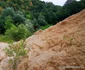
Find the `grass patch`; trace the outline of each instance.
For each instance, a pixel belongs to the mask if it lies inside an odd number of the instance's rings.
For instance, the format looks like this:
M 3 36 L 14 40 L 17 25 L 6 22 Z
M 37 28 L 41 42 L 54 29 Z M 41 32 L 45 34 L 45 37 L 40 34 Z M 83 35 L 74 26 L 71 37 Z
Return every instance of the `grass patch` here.
M 53 26 L 49 24 L 45 26 L 41 26 L 41 29 L 44 30 L 51 26 Z
M 15 42 L 13 41 L 15 40 L 11 40 L 13 39 L 6 37 L 8 36 L 2 35 L 0 35 L 0 42 L 11 43 Z

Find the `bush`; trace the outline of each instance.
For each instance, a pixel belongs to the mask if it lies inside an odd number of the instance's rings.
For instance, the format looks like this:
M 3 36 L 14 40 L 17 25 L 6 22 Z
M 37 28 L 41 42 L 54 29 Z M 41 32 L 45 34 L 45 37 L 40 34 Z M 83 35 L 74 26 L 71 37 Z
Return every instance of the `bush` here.
M 23 25 L 25 24 L 21 24 L 17 26 L 13 25 L 10 29 L 7 29 L 5 33 L 6 36 L 11 38 L 12 39 L 16 41 L 19 41 L 20 39 L 24 39 L 31 35 L 31 32 Z
M 0 42 L 12 43 L 15 41 L 10 38 L 6 36 L 2 35 L 0 35 Z
M 22 39 L 21 41 L 20 41 L 17 43 L 15 43 L 8 46 L 10 47 L 6 48 L 5 49 L 6 54 L 10 57 L 12 56 L 17 57 L 24 56 L 28 53 L 27 52 L 24 48 L 24 43 Z
M 13 70 L 16 70 L 18 65 L 16 65 L 20 63 L 20 58 L 26 56 L 28 52 L 26 52 L 28 51 L 24 49 L 24 44 L 23 40 L 19 42 L 18 43 L 9 45 L 9 47 L 4 49 L 7 55 L 13 59 L 9 59 L 9 63 L 12 67 Z

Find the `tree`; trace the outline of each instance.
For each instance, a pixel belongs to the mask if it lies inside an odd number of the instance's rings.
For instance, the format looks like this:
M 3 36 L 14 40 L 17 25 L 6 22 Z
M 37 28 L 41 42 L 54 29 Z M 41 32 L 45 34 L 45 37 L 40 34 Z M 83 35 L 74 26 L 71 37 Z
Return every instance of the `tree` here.
M 11 17 L 9 15 L 7 18 L 6 16 L 5 23 L 5 27 L 4 25 L 5 30 L 10 29 L 13 25 L 13 21 Z
M 26 22 L 25 21 L 25 17 L 19 14 L 16 14 L 13 18 L 14 22 L 17 24 L 18 22 L 18 24 Z
M 4 28 L 5 24 L 4 20 L 5 22 L 5 20 L 0 17 L 0 34 L 3 34 L 5 30 Z
M 17 11 L 16 14 L 18 14 L 24 17 L 24 15 L 22 11 Z
M 29 19 L 26 19 L 25 23 L 25 27 L 29 30 L 30 30 L 31 33 L 35 32 L 34 31 L 34 27 L 32 23 Z
M 8 16 L 14 17 L 15 16 L 15 12 L 13 8 L 12 7 L 8 7 L 2 11 L 2 17 L 4 18 Z
M 40 28 L 40 26 L 36 18 L 32 18 L 34 19 L 32 20 L 31 21 L 34 27 L 34 30 L 36 30 Z
M 76 13 L 82 10 L 81 4 L 79 2 L 75 1 L 65 6 L 64 7 L 64 8 L 69 10 L 70 14 L 71 15 Z
M 47 23 L 44 16 L 41 14 L 40 14 L 38 18 L 38 22 L 40 26 L 43 26 L 47 24 Z

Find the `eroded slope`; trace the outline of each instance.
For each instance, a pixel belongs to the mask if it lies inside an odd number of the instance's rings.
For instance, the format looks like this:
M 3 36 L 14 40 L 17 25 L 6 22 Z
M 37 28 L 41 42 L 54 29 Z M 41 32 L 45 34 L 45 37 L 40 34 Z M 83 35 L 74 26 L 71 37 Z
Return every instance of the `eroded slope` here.
M 41 32 L 32 36 L 26 40 L 26 47 L 29 47 L 30 48 L 29 57 L 29 61 L 30 61 L 29 63 L 30 67 L 29 65 L 29 70 L 63 70 L 63 67 L 61 66 L 75 66 L 77 67 L 72 69 L 77 70 L 84 70 L 85 64 L 85 10 L 82 11 L 72 16 L 71 16 L 63 21 L 62 21 L 57 24 L 53 26 L 52 26 L 44 31 Z
M 18 63 L 17 70 L 85 70 L 85 10 L 84 10 L 80 12 L 74 15 L 73 15 L 51 27 L 43 31 L 40 31 L 36 33 L 30 37 L 25 41 L 26 47 L 26 49 L 30 50 L 28 54 L 29 58 L 23 58 L 21 62 L 20 63 L 19 65 Z M 6 62 L 4 60 L 2 60 L 1 65 L 3 68 L 0 70 L 13 70 L 9 68 L 11 67 L 9 67 L 7 69 Z

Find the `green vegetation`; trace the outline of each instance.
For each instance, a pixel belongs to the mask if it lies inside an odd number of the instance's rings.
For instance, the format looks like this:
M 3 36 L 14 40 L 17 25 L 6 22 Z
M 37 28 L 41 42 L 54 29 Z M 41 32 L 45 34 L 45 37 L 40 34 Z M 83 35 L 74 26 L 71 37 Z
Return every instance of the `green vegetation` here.
M 6 40 L 6 39 L 11 40 L 10 39 L 14 41 L 18 41 L 22 39 L 24 39 L 30 36 L 31 35 L 37 30 L 41 28 L 41 29 L 45 29 L 51 25 L 53 25 L 62 20 L 73 14 L 74 14 L 80 11 L 85 8 L 85 0 L 78 1 L 80 2 L 75 1 L 67 5 L 63 6 L 54 5 L 54 4 L 50 2 L 46 3 L 44 1 L 36 0 L 0 0 L 0 32 L 1 36 L 0 41 L 5 41 L 9 42 Z M 5 38 L 7 38 L 5 39 L 3 38 Z M 3 37 L 2 36 L 3 34 Z
M 41 26 L 41 29 L 44 30 L 51 26 L 52 25 L 47 24 L 49 25 L 43 26 Z
M 13 70 L 16 70 L 17 66 L 17 65 L 20 61 L 20 58 L 26 56 L 28 52 L 24 49 L 24 43 L 22 39 L 21 41 L 15 44 L 13 44 L 9 45 L 9 47 L 4 49 L 4 50 L 9 57 L 10 57 L 9 64 L 12 66 Z M 11 60 L 11 58 L 12 58 L 12 59 Z
M 0 35 L 0 42 L 4 42 L 13 43 L 15 41 L 13 40 L 12 39 L 7 37 L 3 35 Z
M 6 30 L 5 35 L 15 41 L 19 41 L 20 39 L 24 39 L 31 35 L 31 32 L 26 28 L 24 24 L 20 24 L 20 25 L 17 26 L 19 27 L 13 26 L 9 29 Z
M 12 56 L 17 57 L 24 56 L 28 53 L 27 52 L 24 48 L 25 44 L 24 46 L 24 41 L 22 40 L 17 43 L 15 43 L 8 46 L 10 47 L 6 48 L 5 49 L 6 54 L 10 57 Z

